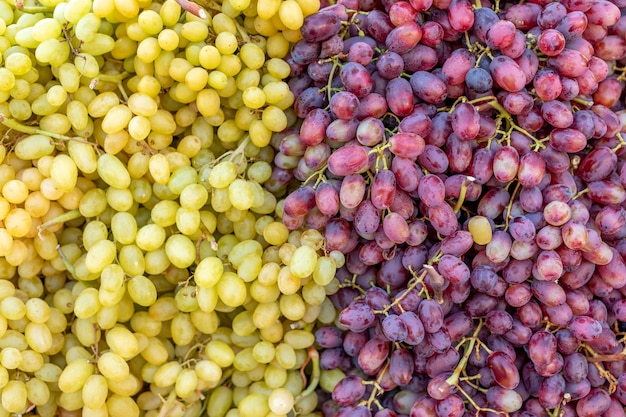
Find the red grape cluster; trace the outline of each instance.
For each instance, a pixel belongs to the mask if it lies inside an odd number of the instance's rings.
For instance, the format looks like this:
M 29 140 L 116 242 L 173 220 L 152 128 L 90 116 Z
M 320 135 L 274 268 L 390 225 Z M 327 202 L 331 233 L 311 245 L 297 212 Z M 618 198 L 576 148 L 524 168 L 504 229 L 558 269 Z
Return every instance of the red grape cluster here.
M 318 328 L 316 335 L 322 369 L 336 376 L 329 393 L 322 392 L 324 417 L 360 417 L 563 416 L 626 417 L 626 360 L 621 322 L 626 321 L 626 154 L 623 140 L 626 27 L 625 0 L 532 0 L 522 3 L 457 0 L 340 0 L 304 20 L 301 40 L 293 46 L 289 59 L 292 72 L 289 84 L 296 97 L 295 108 L 302 125 L 273 138 L 277 167 L 269 184 L 273 192 L 297 184 L 284 201 L 283 222 L 292 230 L 304 225 L 324 231 L 326 251 L 340 250 L 347 258 L 337 275 L 342 287 L 330 298 L 340 311 L 336 325 Z

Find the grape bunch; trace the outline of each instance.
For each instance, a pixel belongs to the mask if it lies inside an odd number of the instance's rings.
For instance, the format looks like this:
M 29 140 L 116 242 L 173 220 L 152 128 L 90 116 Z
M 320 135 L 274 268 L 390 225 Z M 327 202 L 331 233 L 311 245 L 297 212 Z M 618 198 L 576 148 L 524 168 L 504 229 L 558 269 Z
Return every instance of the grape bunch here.
M 336 271 L 342 287 L 329 297 L 340 312 L 335 324 L 319 326 L 315 334 L 320 353 L 322 413 L 323 417 L 365 416 L 456 417 L 467 416 L 625 416 L 624 297 L 626 288 L 624 140 L 624 64 L 626 60 L 626 19 L 623 2 L 603 0 L 506 2 L 502 1 L 432 0 L 389 1 L 341 0 L 304 19 L 301 39 L 293 46 L 287 59 L 291 68 L 289 84 L 295 96 L 294 109 L 302 124 L 274 140 L 276 173 L 300 181 L 284 200 L 282 222 L 293 231 L 301 227 L 323 230 L 326 249 L 346 253 L 345 265 Z
M 82 417 L 131 416 L 161 417 L 224 416 L 257 417 L 313 414 L 318 402 L 319 359 L 312 330 L 316 323 L 332 324 L 337 312 L 327 295 L 339 290 L 334 271 L 346 262 L 342 252 L 324 250 L 323 235 L 317 230 L 290 231 L 281 221 L 286 185 L 274 171 L 275 151 L 267 144 L 297 120 L 291 107 L 295 98 L 286 81 L 291 69 L 285 59 L 292 43 L 300 39 L 302 19 L 320 9 L 317 1 L 248 2 L 238 1 L 207 2 L 201 5 L 184 1 L 29 0 L 0 3 L 0 132 L 0 416 Z

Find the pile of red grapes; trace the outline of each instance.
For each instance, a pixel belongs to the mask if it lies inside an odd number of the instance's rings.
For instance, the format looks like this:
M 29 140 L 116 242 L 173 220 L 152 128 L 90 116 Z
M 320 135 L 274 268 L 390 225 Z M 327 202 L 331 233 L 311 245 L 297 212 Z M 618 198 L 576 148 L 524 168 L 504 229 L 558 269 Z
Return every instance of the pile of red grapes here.
M 625 0 L 531 0 L 524 2 L 449 0 L 340 0 L 305 19 L 301 39 L 290 51 L 291 87 L 296 97 L 295 110 L 303 123 L 275 138 L 277 167 L 268 187 L 292 189 L 284 203 L 283 221 L 291 230 L 304 226 L 324 231 L 326 251 L 341 250 L 347 257 L 336 273 L 342 286 L 330 299 L 341 312 L 335 326 L 318 327 L 315 334 L 320 353 L 320 365 L 333 389 L 319 390 L 323 417 L 380 417 L 543 416 L 626 417 L 626 355 L 622 322 L 626 321 L 626 151 L 621 133 L 626 131 L 624 94 L 626 54 Z

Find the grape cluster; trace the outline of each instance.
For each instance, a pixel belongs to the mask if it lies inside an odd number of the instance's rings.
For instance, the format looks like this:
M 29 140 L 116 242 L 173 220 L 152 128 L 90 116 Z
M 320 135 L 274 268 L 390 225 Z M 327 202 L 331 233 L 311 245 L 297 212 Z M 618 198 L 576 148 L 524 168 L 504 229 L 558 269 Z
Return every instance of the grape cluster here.
M 295 98 L 286 81 L 291 69 L 285 59 L 292 43 L 299 40 L 303 18 L 319 10 L 319 1 L 228 1 L 203 3 L 207 9 L 189 1 L 83 0 L 0 2 L 0 125 L 2 136 L 0 162 L 0 416 L 60 416 L 239 417 L 287 416 L 293 410 L 306 417 L 317 407 L 318 358 L 311 330 L 316 323 L 332 324 L 337 312 L 327 295 L 338 290 L 335 270 L 346 262 L 343 253 L 323 250 L 323 235 L 317 230 L 290 231 L 281 221 L 286 184 L 273 172 L 275 152 L 268 144 L 297 119 L 291 105 Z
M 336 271 L 342 287 L 330 297 L 340 313 L 336 322 L 315 331 L 320 349 L 322 413 L 325 417 L 364 416 L 584 416 L 624 416 L 626 379 L 622 321 L 626 318 L 623 306 L 626 286 L 625 233 L 624 94 L 626 46 L 626 17 L 622 16 L 624 2 L 607 0 L 504 2 L 453 0 L 368 1 L 346 0 L 327 6 L 304 20 L 301 36 L 287 58 L 291 68 L 290 86 L 295 95 L 294 109 L 302 124 L 275 143 L 277 167 L 301 182 L 285 199 L 282 220 L 292 230 L 305 227 L 323 230 L 326 249 L 346 253 L 345 265 Z

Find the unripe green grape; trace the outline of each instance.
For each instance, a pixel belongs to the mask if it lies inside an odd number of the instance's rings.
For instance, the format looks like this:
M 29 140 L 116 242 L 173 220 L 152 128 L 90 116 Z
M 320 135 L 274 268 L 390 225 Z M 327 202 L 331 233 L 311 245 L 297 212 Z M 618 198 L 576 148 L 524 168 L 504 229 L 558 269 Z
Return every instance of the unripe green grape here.
M 176 212 L 180 207 L 177 202 L 170 200 L 162 200 L 155 204 L 151 211 L 151 220 L 156 224 L 162 227 L 167 227 L 175 224 L 176 220 Z
M 113 155 L 107 154 L 103 154 L 98 158 L 97 167 L 97 171 L 101 179 L 109 185 L 116 188 L 123 189 L 128 188 L 130 184 L 130 176 L 123 163 L 118 158 Z
M 59 376 L 58 381 L 58 385 L 60 390 L 65 393 L 70 393 L 79 391 L 82 388 L 88 377 L 94 374 L 95 369 L 88 359 L 78 359 L 68 363 Z
M 101 24 L 100 18 L 93 13 L 87 13 L 77 22 L 73 32 L 78 40 L 85 42 L 93 41 L 97 32 L 97 31 Z
M 217 292 L 221 301 L 228 306 L 233 307 L 237 307 L 243 304 L 247 296 L 247 289 L 245 284 L 241 278 L 237 274 L 230 272 L 225 272 L 216 285 Z
M 105 116 L 114 106 L 118 105 L 119 101 L 118 97 L 115 93 L 111 92 L 103 92 L 98 95 L 92 100 L 89 103 L 87 107 L 89 114 L 93 118 L 100 118 Z
M 145 271 L 145 258 L 143 252 L 135 245 L 124 245 L 119 251 L 118 256 L 118 261 L 125 273 L 131 276 L 143 275 Z
M 159 338 L 155 337 L 149 337 L 148 344 L 145 349 L 142 350 L 141 355 L 150 365 L 157 366 L 164 364 L 168 358 L 168 353 L 167 349 L 163 343 Z
M 216 364 L 223 369 L 229 367 L 234 362 L 235 354 L 230 346 L 226 343 L 224 341 L 213 339 L 206 346 L 204 352 L 208 359 Z
M 120 0 L 115 0 L 115 5 L 118 12 L 122 15 L 127 18 L 133 18 L 138 14 L 139 10 L 139 6 L 137 1 L 133 0 L 124 1 Z
M 169 260 L 175 266 L 179 268 L 187 268 L 194 262 L 196 254 L 195 253 L 195 245 L 186 235 L 176 234 L 168 238 L 165 243 L 165 250 Z
M 145 63 L 150 63 L 155 61 L 160 54 L 162 49 L 157 39 L 155 38 L 149 37 L 139 42 L 137 49 L 137 53 L 136 58 Z M 145 92 L 146 86 L 142 86 L 142 81 L 140 81 L 139 90 Z M 144 85 L 147 81 L 143 81 Z
M 172 173 L 168 181 L 167 185 L 171 192 L 178 196 L 186 186 L 197 183 L 198 179 L 198 175 L 196 170 L 192 166 L 186 165 L 175 169 Z
M 157 300 L 157 291 L 153 282 L 144 276 L 140 275 L 130 279 L 127 284 L 127 291 L 133 301 L 138 304 L 146 307 L 151 305 Z
M 2 390 L 1 399 L 1 406 L 9 413 L 21 414 L 26 408 L 28 401 L 27 397 L 28 393 L 24 382 L 17 380 L 10 380 Z
M 44 18 L 35 23 L 33 27 L 33 38 L 39 42 L 43 42 L 48 39 L 57 38 L 61 35 L 62 31 L 62 26 L 61 22 L 56 19 L 52 18 Z
M 294 253 L 289 264 L 291 272 L 294 276 L 301 278 L 306 278 L 314 272 L 318 256 L 314 248 L 307 246 L 300 246 Z
M 300 295 L 296 293 L 297 294 L 283 295 L 281 296 L 279 301 L 280 309 L 281 313 L 288 319 L 294 321 L 300 320 L 305 315 L 306 311 L 306 306 Z
M 200 64 L 203 68 L 211 70 L 216 68 L 219 66 L 221 59 L 221 55 L 219 51 L 215 46 L 211 45 L 205 45 L 201 50 L 199 56 Z
M 294 408 L 295 400 L 293 394 L 288 390 L 284 388 L 273 389 L 268 398 L 268 404 L 271 411 L 279 415 L 285 415 Z
M 87 288 L 80 293 L 76 299 L 74 303 L 74 311 L 75 315 L 79 318 L 88 318 L 94 315 L 100 309 L 99 294 L 98 290 L 95 288 Z
M 96 320 L 98 325 L 101 329 L 106 330 L 113 328 L 117 323 L 119 319 L 119 309 L 117 305 L 111 306 L 105 306 L 101 307 L 96 314 Z
M 169 163 L 164 155 L 160 153 L 156 153 L 150 157 L 149 166 L 149 171 L 154 180 L 159 184 L 165 184 L 168 182 L 170 175 L 170 170 Z
M 209 360 L 204 359 L 196 362 L 194 370 L 199 379 L 207 382 L 214 383 L 219 382 L 222 376 L 222 369 L 215 363 Z
M 197 287 L 197 292 L 198 306 L 202 312 L 210 313 L 214 313 L 216 307 L 219 299 L 215 286 L 207 288 Z M 212 326 L 214 324 L 208 323 Z
M 178 345 L 184 346 L 192 342 L 195 334 L 195 329 L 190 319 L 189 314 L 180 312 L 172 319 L 171 326 L 171 333 L 173 342 Z
M 200 224 L 200 215 L 198 210 L 183 208 L 185 207 L 180 207 L 176 213 L 176 223 L 178 230 L 182 233 L 186 235 L 191 235 L 195 233 L 199 230 Z
M 198 302 L 196 294 L 196 287 L 192 285 L 188 285 L 176 292 L 175 298 L 176 304 L 179 310 L 183 312 L 188 313 L 192 312 L 198 309 Z
M 14 74 L 18 76 L 26 74 L 32 67 L 32 63 L 28 55 L 21 52 L 16 52 L 7 56 L 4 63 L 5 67 Z
M 264 416 L 270 411 L 267 400 L 267 397 L 261 394 L 249 394 L 238 403 L 239 417 L 253 417 Z
M 100 273 L 105 267 L 113 262 L 117 253 L 115 243 L 109 240 L 101 240 L 92 246 L 87 253 L 85 264 L 89 272 L 94 273 Z
M 24 303 L 20 298 L 14 296 L 10 296 L 5 298 L 0 301 L 0 314 L 4 317 L 9 320 L 19 320 L 26 315 L 26 307 Z
M 175 391 L 179 398 L 188 398 L 196 390 L 198 383 L 198 378 L 196 374 L 193 369 L 184 369 L 178 376 L 176 380 L 175 387 Z
M 130 95 L 127 103 L 129 108 L 134 114 L 146 117 L 150 117 L 156 114 L 158 107 L 156 103 L 153 98 L 148 95 L 144 93 L 138 92 Z
M 125 360 L 120 356 L 113 352 L 109 351 L 101 354 L 98 359 L 97 364 L 99 372 L 106 378 L 113 381 L 122 381 L 128 377 L 129 373 L 129 367 Z
M 102 374 L 95 374 L 88 377 L 82 389 L 82 398 L 85 406 L 92 408 L 97 408 L 101 407 L 105 404 L 108 392 L 108 387 L 106 379 Z
M 92 55 L 85 53 L 77 54 L 74 61 L 76 68 L 80 74 L 88 78 L 95 78 L 100 72 L 100 68 L 96 58 Z
M 226 386 L 219 386 L 212 391 L 208 399 L 207 414 L 208 417 L 224 417 L 230 408 L 232 404 L 233 400 L 233 389 Z
M 169 29 L 163 29 L 158 36 L 158 43 L 161 48 L 165 51 L 172 51 L 176 49 L 179 45 L 179 37 L 177 33 L 173 30 Z
M 236 209 L 241 210 L 247 210 L 253 206 L 254 202 L 254 194 L 249 184 L 245 180 L 241 179 L 235 179 L 228 187 L 228 196 L 231 203 Z
M 28 401 L 36 406 L 40 406 L 45 404 L 49 401 L 50 397 L 50 390 L 47 384 L 43 381 L 37 378 L 31 378 L 24 383 L 27 393 L 27 397 Z
M 135 240 L 138 247 L 145 251 L 153 251 L 159 248 L 165 241 L 166 235 L 165 230 L 161 226 L 154 224 L 149 224 L 141 227 L 137 232 L 136 238 Z
M 3 368 L 12 370 L 18 368 L 21 364 L 22 360 L 22 356 L 20 350 L 16 348 L 7 346 L 0 353 L 0 364 Z
M 139 417 L 140 413 L 139 408 L 133 399 L 129 396 L 125 396 L 114 394 L 107 401 L 108 415 L 112 416 L 115 415 L 124 415 L 130 417 Z
M 256 307 L 253 314 L 253 321 L 257 328 L 262 329 L 266 329 L 270 327 L 275 324 L 280 317 L 281 313 L 280 308 L 278 303 L 274 302 L 267 302 L 265 303 L 259 303 Z
M 143 10 L 138 16 L 138 22 L 142 30 L 146 33 L 150 35 L 155 35 L 159 33 L 163 28 L 163 21 L 160 15 L 156 12 L 152 10 Z
M 260 256 L 252 255 L 247 255 L 242 261 L 237 269 L 238 275 L 246 282 L 253 282 L 257 277 L 262 267 L 262 259 Z

